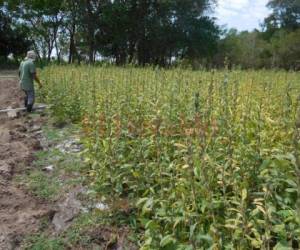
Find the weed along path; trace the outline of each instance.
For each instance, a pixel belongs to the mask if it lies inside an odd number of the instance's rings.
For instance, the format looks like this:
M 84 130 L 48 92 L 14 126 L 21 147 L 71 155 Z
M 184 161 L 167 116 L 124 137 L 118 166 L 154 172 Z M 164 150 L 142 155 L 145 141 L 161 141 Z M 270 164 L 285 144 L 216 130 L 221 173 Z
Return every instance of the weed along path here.
M 24 174 L 30 167 L 33 160 L 33 152 L 41 149 L 39 141 L 34 130 L 42 125 L 43 119 L 39 116 L 35 117 L 25 116 L 13 118 L 9 118 L 6 114 L 2 114 L 0 118 L 0 249 L 16 249 L 25 235 L 39 231 L 39 221 L 43 218 L 49 216 L 51 210 L 48 204 L 36 198 L 29 194 L 14 181 L 15 176 Z M 15 108 L 20 106 L 22 102 L 22 93 L 19 91 L 17 78 L 13 76 L 0 78 L 0 105 L 1 109 L 9 107 Z

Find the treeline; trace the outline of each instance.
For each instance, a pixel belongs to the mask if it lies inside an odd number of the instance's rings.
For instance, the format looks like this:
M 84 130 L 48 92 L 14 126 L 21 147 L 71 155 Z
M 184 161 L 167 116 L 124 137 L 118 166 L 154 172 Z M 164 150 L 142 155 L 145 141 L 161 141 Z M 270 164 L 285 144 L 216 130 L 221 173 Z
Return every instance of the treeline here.
M 48 0 L 12 0 L 3 2 L 2 12 L 8 16 L 19 26 L 23 26 L 36 51 L 38 51 L 40 56 L 50 61 L 54 53 L 58 60 L 67 57 L 70 62 L 85 60 L 93 64 L 97 59 L 106 58 L 113 59 L 117 64 L 136 63 L 140 65 L 153 64 L 165 65 L 170 64 L 173 58 L 185 58 L 210 57 L 216 49 L 219 31 L 212 18 L 207 17 L 203 13 L 212 7 L 213 0 L 122 0 Z
M 225 31 L 216 25 L 215 20 L 210 15 L 218 2 L 214 0 L 73 0 L 11 0 L 0 2 L 0 57 L 5 58 L 12 53 L 17 57 L 23 55 L 26 50 L 30 48 L 38 52 L 40 59 L 50 61 L 54 59 L 59 62 L 79 63 L 83 62 L 94 63 L 100 60 L 106 60 L 120 65 L 127 64 L 167 66 L 173 64 L 191 65 L 195 67 L 222 67 L 263 68 L 280 67 L 288 69 L 298 67 L 300 58 L 300 0 L 275 0 L 269 1 L 268 7 L 272 9 L 272 14 L 266 18 L 263 24 L 262 31 L 244 32 L 238 32 L 234 30 Z
M 273 34 L 269 39 L 265 39 L 265 33 L 257 31 L 249 32 L 238 32 L 233 29 L 228 31 L 225 38 L 220 40 L 219 45 L 219 50 L 214 60 L 214 65 L 222 66 L 229 65 L 230 67 L 239 66 L 243 68 L 252 68 L 256 69 L 265 68 L 274 68 L 295 69 L 300 69 L 300 30 L 290 31 L 280 29 Z

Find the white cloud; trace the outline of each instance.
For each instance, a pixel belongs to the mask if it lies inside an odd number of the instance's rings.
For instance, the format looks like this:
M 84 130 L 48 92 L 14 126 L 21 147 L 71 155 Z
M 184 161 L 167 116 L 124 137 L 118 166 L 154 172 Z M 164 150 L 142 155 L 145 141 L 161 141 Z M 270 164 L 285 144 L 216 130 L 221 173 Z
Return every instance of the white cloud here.
M 259 25 L 270 12 L 266 6 L 268 0 L 219 0 L 217 8 L 214 15 L 218 20 L 218 24 L 222 25 L 226 24 L 228 28 L 236 28 L 239 30 L 252 30 L 255 28 L 259 28 Z
M 220 9 L 229 8 L 227 9 L 239 10 L 246 7 L 248 4 L 248 0 L 219 0 L 219 1 L 218 5 Z

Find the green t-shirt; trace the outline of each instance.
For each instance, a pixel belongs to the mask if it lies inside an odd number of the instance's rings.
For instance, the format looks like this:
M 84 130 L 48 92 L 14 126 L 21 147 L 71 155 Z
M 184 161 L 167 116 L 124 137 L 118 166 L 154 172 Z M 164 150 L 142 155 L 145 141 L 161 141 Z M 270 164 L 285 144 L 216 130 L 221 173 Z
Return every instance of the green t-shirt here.
M 22 89 L 27 91 L 31 91 L 34 90 L 34 73 L 36 73 L 36 69 L 33 61 L 29 59 L 27 59 L 21 62 L 19 70 L 20 74 L 20 84 Z

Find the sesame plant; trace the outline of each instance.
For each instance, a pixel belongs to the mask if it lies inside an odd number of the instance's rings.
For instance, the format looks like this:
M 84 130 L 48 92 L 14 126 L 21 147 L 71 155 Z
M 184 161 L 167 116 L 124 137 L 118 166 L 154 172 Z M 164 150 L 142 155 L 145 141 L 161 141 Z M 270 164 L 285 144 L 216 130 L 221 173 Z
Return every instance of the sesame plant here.
M 300 74 L 293 72 L 257 71 L 196 71 L 177 69 L 168 70 L 147 68 L 136 68 L 55 66 L 44 69 L 42 73 L 46 83 L 44 99 L 51 104 L 52 115 L 61 121 L 73 121 L 81 124 L 86 148 L 85 155 L 91 187 L 108 202 L 124 198 L 130 203 L 130 226 L 139 236 L 138 245 L 143 250 L 161 249 L 300 249 L 300 158 L 299 154 L 300 132 Z

